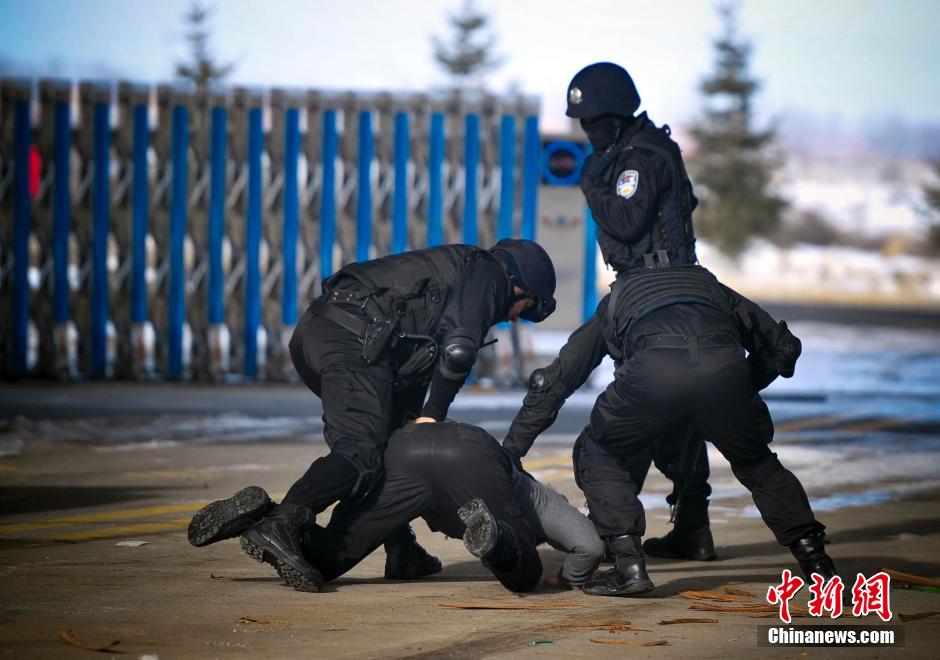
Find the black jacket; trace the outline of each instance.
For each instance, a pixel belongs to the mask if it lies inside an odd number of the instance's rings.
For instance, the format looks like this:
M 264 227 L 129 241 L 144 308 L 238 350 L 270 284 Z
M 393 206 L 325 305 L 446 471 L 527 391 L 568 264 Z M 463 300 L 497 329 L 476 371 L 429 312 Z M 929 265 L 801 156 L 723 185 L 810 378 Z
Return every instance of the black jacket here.
M 503 443 L 504 448 L 514 457 L 525 456 L 537 436 L 552 424 L 566 399 L 584 384 L 605 356 L 610 354 L 608 340 L 614 315 L 607 311 L 611 296 L 607 295 L 599 304 L 594 315 L 571 335 L 555 360 L 545 368 L 534 372 L 522 407 L 514 419 Z M 721 285 L 733 314 L 730 318 L 708 321 L 711 331 L 730 331 L 737 335 L 748 354 L 748 361 L 755 390 L 763 389 L 780 374 L 792 376 L 794 364 L 799 355 L 799 341 L 788 330 L 785 322 L 778 323 L 760 306 L 729 288 Z M 663 333 L 677 332 L 688 317 L 697 313 L 701 305 L 678 304 L 660 310 L 637 327 L 635 335 L 645 334 L 654 328 Z M 669 328 L 670 319 L 677 321 L 677 328 Z M 713 310 L 708 309 L 711 319 L 717 318 Z
M 659 250 L 666 251 L 673 265 L 695 263 L 694 238 L 691 215 L 697 203 L 677 144 L 671 139 L 668 127 L 657 128 L 643 112 L 605 152 L 589 156 L 584 163 L 581 184 L 587 203 L 598 226 L 597 238 L 604 260 L 619 273 L 627 273 L 647 266 L 645 255 L 655 254 Z

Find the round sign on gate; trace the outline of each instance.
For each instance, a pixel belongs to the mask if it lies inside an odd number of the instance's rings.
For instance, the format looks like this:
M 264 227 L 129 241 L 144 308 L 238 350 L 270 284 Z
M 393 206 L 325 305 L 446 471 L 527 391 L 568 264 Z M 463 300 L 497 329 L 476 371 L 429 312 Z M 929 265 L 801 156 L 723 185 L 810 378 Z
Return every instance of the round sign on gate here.
M 542 177 L 547 184 L 557 186 L 567 186 L 576 185 L 580 178 L 582 166 L 587 154 L 583 148 L 573 141 L 554 141 L 545 145 L 542 154 Z

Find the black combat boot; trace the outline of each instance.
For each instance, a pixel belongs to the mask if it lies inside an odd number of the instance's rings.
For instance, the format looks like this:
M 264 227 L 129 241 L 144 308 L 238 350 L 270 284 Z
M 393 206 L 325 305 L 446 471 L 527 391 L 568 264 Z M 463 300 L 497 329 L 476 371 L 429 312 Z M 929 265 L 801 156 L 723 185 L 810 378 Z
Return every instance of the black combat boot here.
M 442 564 L 438 558 L 430 554 L 417 542 L 416 537 L 410 526 L 407 525 L 400 530 L 386 538 L 384 545 L 386 555 L 385 578 L 392 580 L 410 580 L 439 573 L 442 569 Z
M 663 537 L 646 539 L 643 544 L 643 549 L 648 556 L 669 559 L 683 559 L 697 561 L 710 561 L 717 558 L 709 523 L 707 497 L 693 497 L 686 493 L 680 500 L 675 509 L 675 526 Z
M 825 550 L 825 545 L 829 542 L 824 532 L 818 532 L 798 540 L 789 546 L 793 555 L 797 560 L 808 584 L 812 584 L 812 574 L 817 573 L 827 582 L 832 578 L 838 576 L 834 563 Z M 851 589 L 850 585 L 845 585 L 843 592 L 843 604 L 851 604 Z
M 837 575 L 836 569 L 832 560 L 825 551 L 825 546 L 828 542 L 824 532 L 818 532 L 798 540 L 789 546 L 792 553 L 799 563 L 802 570 L 807 579 L 811 580 L 812 573 L 817 573 L 827 580 Z
M 291 504 L 280 504 L 270 514 L 242 534 L 241 543 L 243 550 L 257 561 L 267 563 L 274 567 L 284 582 L 298 591 L 317 592 L 324 582 L 322 576 L 303 556 L 300 540 L 302 532 L 315 524 L 316 518 L 309 508 Z
M 258 486 L 250 486 L 237 492 L 233 497 L 213 502 L 199 510 L 193 517 L 188 527 L 188 539 L 193 546 L 200 547 L 237 536 L 263 518 L 273 505 L 266 491 Z
M 646 570 L 644 555 L 639 536 L 626 535 L 608 539 L 608 546 L 614 557 L 614 567 L 592 578 L 585 583 L 582 589 L 585 594 L 599 596 L 633 596 L 643 594 L 652 590 L 654 586 Z
M 717 558 L 710 527 L 706 525 L 698 530 L 691 531 L 674 528 L 663 537 L 646 539 L 643 543 L 643 549 L 646 555 L 659 558 L 676 559 L 684 559 L 696 561 L 710 561 Z
M 501 528 L 498 521 L 489 510 L 482 499 L 477 498 L 468 502 L 458 509 L 458 515 L 466 526 L 463 538 L 466 547 L 471 554 L 480 558 L 487 567 L 500 571 L 513 571 L 517 566 L 519 561 L 518 550 L 513 542 Z

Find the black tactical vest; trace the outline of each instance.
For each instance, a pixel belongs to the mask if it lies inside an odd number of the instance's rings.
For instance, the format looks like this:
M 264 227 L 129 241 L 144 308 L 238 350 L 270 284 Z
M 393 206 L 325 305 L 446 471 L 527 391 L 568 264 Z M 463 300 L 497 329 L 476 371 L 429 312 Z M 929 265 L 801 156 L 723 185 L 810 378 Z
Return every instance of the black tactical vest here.
M 688 265 L 696 263 L 695 239 L 692 221 L 692 213 L 698 202 L 694 195 L 691 182 L 687 174 L 678 144 L 670 138 L 671 131 L 667 125 L 659 129 L 650 120 L 641 129 L 625 140 L 621 146 L 622 151 L 639 149 L 652 154 L 666 162 L 670 177 L 670 182 L 660 203 L 656 218 L 650 226 L 648 232 L 633 243 L 625 245 L 616 238 L 599 233 L 598 238 L 603 253 L 610 264 L 622 274 L 652 267 L 652 263 L 658 264 L 666 254 L 671 265 Z M 612 176 L 617 177 L 620 173 L 615 170 Z
M 396 319 L 399 332 L 411 334 L 434 336 L 444 308 L 468 260 L 474 258 L 493 258 L 488 251 L 470 245 L 442 245 L 436 247 L 416 250 L 345 266 L 324 283 L 323 292 L 325 297 L 334 289 L 354 288 L 362 293 L 363 300 L 371 293 L 371 301 L 364 308 L 367 313 L 391 320 Z
M 610 354 L 616 359 L 622 358 L 622 347 L 634 324 L 659 309 L 676 304 L 701 304 L 715 308 L 729 315 L 733 314 L 725 294 L 714 275 L 704 267 L 693 265 L 687 266 L 657 268 L 618 279 L 613 283 L 604 325 L 604 334 Z

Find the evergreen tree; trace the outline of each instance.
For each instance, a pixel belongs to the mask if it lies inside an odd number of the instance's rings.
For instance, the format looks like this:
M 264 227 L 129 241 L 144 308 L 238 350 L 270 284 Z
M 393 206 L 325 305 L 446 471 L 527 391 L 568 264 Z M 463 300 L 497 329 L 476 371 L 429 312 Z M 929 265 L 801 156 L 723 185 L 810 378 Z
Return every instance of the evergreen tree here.
M 189 60 L 185 62 L 178 62 L 175 67 L 175 73 L 177 77 L 192 83 L 197 90 L 204 90 L 214 84 L 222 82 L 231 72 L 234 66 L 230 63 L 221 64 L 215 60 L 209 49 L 210 26 L 209 21 L 211 14 L 210 10 L 197 1 L 191 7 L 184 18 L 188 29 L 185 38 L 189 46 Z
M 775 139 L 775 131 L 771 129 L 760 131 L 753 126 L 753 97 L 760 84 L 750 75 L 749 68 L 752 45 L 737 35 L 737 5 L 725 2 L 718 6 L 723 26 L 722 33 L 714 42 L 716 59 L 714 72 L 702 82 L 700 88 L 706 100 L 704 116 L 691 130 L 697 144 L 697 152 L 692 167 L 696 188 L 701 204 L 694 216 L 696 230 L 699 235 L 713 242 L 725 253 L 734 256 L 741 252 L 749 236 L 769 234 L 778 226 L 786 203 L 772 192 L 771 185 L 776 162 L 768 152 Z
M 940 159 L 933 162 L 934 175 L 937 179 L 935 183 L 926 184 L 923 189 L 925 200 L 931 215 L 928 230 L 928 253 L 933 254 L 940 252 Z
M 441 68 L 453 78 L 457 87 L 482 86 L 482 75 L 500 65 L 502 60 L 494 52 L 497 40 L 496 36 L 490 28 L 490 17 L 475 5 L 474 0 L 465 0 L 459 12 L 450 16 L 448 20 L 453 32 L 452 43 L 446 44 L 436 37 L 432 37 L 435 60 Z

